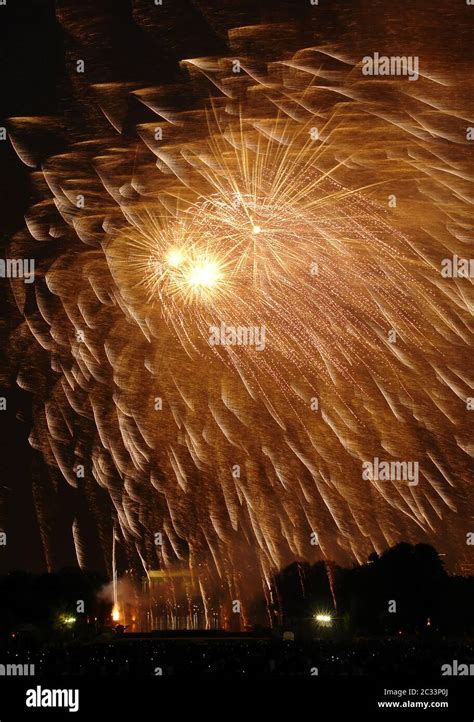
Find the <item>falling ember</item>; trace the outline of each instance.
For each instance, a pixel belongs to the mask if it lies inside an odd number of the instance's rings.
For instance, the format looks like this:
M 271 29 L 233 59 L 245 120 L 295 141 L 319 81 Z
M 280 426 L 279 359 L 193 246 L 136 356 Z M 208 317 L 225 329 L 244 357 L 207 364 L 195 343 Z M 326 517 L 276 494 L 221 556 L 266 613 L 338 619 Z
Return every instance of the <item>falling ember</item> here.
M 118 604 L 118 578 L 116 558 L 116 531 L 114 526 L 112 537 L 112 572 L 113 594 L 113 600 L 114 604 L 112 612 L 112 617 L 113 621 L 119 621 L 120 615 Z
M 334 576 L 334 572 L 333 568 L 329 562 L 326 562 L 325 565 L 326 572 L 333 601 L 335 611 L 337 612 L 337 601 L 335 591 Z

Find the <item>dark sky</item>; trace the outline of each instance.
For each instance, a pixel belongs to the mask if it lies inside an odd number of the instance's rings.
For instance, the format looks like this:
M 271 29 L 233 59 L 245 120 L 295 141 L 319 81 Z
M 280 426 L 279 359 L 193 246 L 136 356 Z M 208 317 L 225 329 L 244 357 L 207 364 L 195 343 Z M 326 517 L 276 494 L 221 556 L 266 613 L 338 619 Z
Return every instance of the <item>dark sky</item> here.
M 62 47 L 61 34 L 54 15 L 54 3 L 47 0 L 14 1 L 0 8 L 0 23 L 2 30 L 2 67 L 8 69 L 3 74 L 0 112 L 1 126 L 5 126 L 4 117 L 53 114 L 58 110 L 57 90 L 62 61 Z M 44 558 L 31 492 L 31 478 L 34 453 L 28 443 L 30 408 L 30 396 L 12 385 L 2 389 L 1 395 L 7 397 L 7 410 L 0 413 L 0 439 L 1 449 L 0 484 L 7 489 L 0 515 L 0 523 L 7 533 L 7 544 L 0 553 L 0 571 L 21 568 L 37 571 L 44 569 Z M 31 193 L 28 168 L 22 164 L 9 142 L 0 142 L 0 206 L 2 254 L 11 235 L 23 226 L 25 212 L 29 204 Z M 0 302 L 2 306 L 1 381 L 14 381 L 15 370 L 5 380 L 7 333 L 4 324 L 7 317 L 11 324 L 16 310 L 6 297 L 7 287 L 2 283 L 0 287 Z

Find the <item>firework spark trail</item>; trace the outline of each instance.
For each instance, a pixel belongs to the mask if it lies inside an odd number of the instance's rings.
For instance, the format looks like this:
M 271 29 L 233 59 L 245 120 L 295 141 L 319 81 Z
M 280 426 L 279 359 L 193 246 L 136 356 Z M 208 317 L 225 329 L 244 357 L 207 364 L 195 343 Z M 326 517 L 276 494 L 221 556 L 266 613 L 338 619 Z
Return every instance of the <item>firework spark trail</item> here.
M 93 137 L 73 144 L 68 152 L 49 159 L 35 177 L 42 200 L 28 212 L 27 230 L 12 241 L 12 252 L 38 245 L 39 277 L 28 299 L 23 285 L 12 283 L 16 301 L 26 320 L 17 332 L 18 355 L 32 354 L 17 383 L 35 392 L 33 446 L 40 449 L 53 477 L 35 492 L 42 498 L 40 521 L 49 558 L 47 499 L 58 482 L 56 469 L 87 503 L 108 560 L 111 523 L 115 525 L 131 568 L 192 569 L 185 586 L 189 605 L 194 590 L 200 590 L 209 622 L 211 600 L 251 599 L 260 579 L 267 595 L 272 573 L 294 559 L 360 561 L 400 540 L 428 540 L 449 551 L 462 544 L 468 512 L 468 483 L 472 446 L 466 400 L 473 392 L 467 364 L 472 299 L 469 279 L 441 281 L 439 259 L 462 251 L 467 241 L 470 172 L 459 133 L 468 120 L 464 107 L 431 79 L 420 78 L 415 91 L 407 81 L 390 80 L 390 88 L 381 94 L 380 82 L 363 78 L 355 62 L 337 60 L 338 49 L 312 47 L 253 72 L 252 57 L 242 61 L 242 76 L 232 77 L 229 59 L 196 59 L 185 63 L 199 95 L 203 76 L 213 100 L 188 109 L 173 105 L 173 88 L 142 88 L 128 84 L 95 88 L 107 119 L 118 129 L 111 95 L 134 97 L 156 112 L 158 120 L 137 126 L 138 142 L 125 136 Z M 373 458 L 421 461 L 419 486 L 362 480 L 361 463 Z M 266 328 L 266 347 L 261 353 L 251 346 L 209 346 L 210 326 Z M 31 122 L 12 118 L 11 134 L 19 150 Z M 81 550 L 84 520 L 79 512 L 73 526 L 77 546 Z M 255 29 L 242 27 L 230 42 L 251 41 Z M 169 577 L 169 605 L 176 604 L 175 578 Z M 396 192 L 398 206 L 387 211 L 387 196 Z M 397 344 L 387 341 L 390 330 L 397 330 Z M 163 533 L 163 545 L 152 543 L 156 532 Z M 84 479 L 76 476 L 77 463 L 85 467 Z M 446 528 L 457 530 L 450 545 Z M 310 544 L 315 531 L 320 544 Z

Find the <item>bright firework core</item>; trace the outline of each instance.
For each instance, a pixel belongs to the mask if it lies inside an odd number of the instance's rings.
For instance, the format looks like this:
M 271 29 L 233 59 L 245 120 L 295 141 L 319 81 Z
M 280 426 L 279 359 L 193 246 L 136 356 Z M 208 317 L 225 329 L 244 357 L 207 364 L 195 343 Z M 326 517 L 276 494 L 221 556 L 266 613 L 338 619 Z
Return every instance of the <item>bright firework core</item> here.
M 180 266 L 184 259 L 183 253 L 179 250 L 172 250 L 168 253 L 167 260 L 168 264 L 173 267 L 177 267 Z
M 206 262 L 191 267 L 187 275 L 187 281 L 190 285 L 195 287 L 210 288 L 216 285 L 219 278 L 219 274 L 217 265 L 211 262 Z

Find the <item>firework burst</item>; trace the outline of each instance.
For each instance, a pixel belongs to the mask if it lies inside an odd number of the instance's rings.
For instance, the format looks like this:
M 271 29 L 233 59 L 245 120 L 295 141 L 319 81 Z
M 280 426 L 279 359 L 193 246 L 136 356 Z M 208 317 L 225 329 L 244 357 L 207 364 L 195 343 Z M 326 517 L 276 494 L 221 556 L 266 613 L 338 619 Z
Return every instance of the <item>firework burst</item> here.
M 272 573 L 295 559 L 357 561 L 400 540 L 430 540 L 446 548 L 446 527 L 456 528 L 453 550 L 464 536 L 471 446 L 466 406 L 471 384 L 466 372 L 470 325 L 469 281 L 441 282 L 439 258 L 461 250 L 468 220 L 465 181 L 471 177 L 452 126 L 467 117 L 453 79 L 449 91 L 435 79 L 420 78 L 416 93 L 407 81 L 393 81 L 384 95 L 360 74 L 360 65 L 335 48 L 311 48 L 270 56 L 265 68 L 250 55 L 241 61 L 242 75 L 231 76 L 231 59 L 200 58 L 184 63 L 191 77 L 178 88 L 112 84 L 94 86 L 101 108 L 115 130 L 122 128 L 123 98 L 131 96 L 157 115 L 130 134 L 82 138 L 63 154 L 49 158 L 35 177 L 42 200 L 27 214 L 27 230 L 14 239 L 13 247 L 30 249 L 37 241 L 40 276 L 27 303 L 24 288 L 13 283 L 16 301 L 26 321 L 17 333 L 19 353 L 29 346 L 30 366 L 20 374 L 19 384 L 35 391 L 33 445 L 41 450 L 52 477 L 36 482 L 35 493 L 48 560 L 55 563 L 48 531 L 53 523 L 47 502 L 65 478 L 79 498 L 73 534 L 80 564 L 91 564 L 83 529 L 92 515 L 106 563 L 110 566 L 110 529 L 115 526 L 129 566 L 138 574 L 157 567 L 169 573 L 169 604 L 175 604 L 174 572 L 184 569 L 187 600 L 200 593 L 209 619 L 210 600 L 242 600 L 249 601 L 261 583 L 267 595 Z M 417 486 L 363 479 L 361 465 L 373 457 L 420 461 L 420 479 Z M 243 343 L 210 344 L 210 329 L 265 329 L 265 348 Z M 260 38 L 258 28 L 245 27 L 229 35 L 234 52 Z M 18 149 L 30 124 L 23 119 L 11 119 L 11 134 Z M 193 102 L 182 108 L 183 86 Z M 428 105 L 431 131 L 425 130 Z

